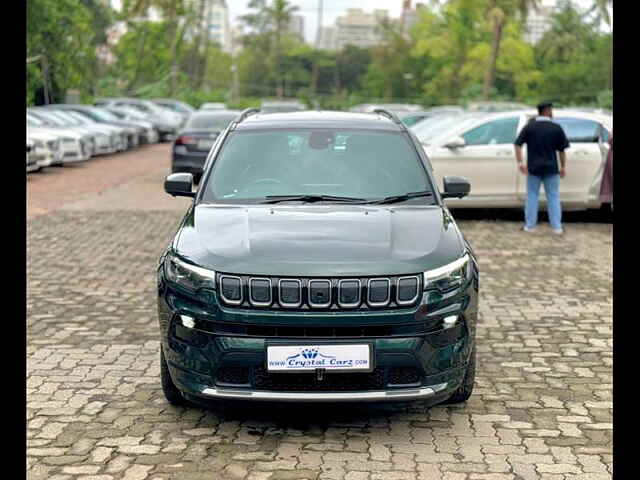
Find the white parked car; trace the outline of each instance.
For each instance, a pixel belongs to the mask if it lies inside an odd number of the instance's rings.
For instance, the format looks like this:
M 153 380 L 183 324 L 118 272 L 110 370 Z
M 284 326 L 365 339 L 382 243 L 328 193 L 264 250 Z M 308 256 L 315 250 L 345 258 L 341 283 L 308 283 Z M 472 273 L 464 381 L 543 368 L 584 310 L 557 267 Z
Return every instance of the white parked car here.
M 226 106 L 224 103 L 216 102 L 205 102 L 200 106 L 199 110 L 226 110 Z
M 62 165 L 62 153 L 60 147 L 60 143 L 58 135 L 37 129 L 28 128 L 27 136 L 33 141 L 34 150 L 32 151 L 37 162 L 39 168 L 57 165 Z
M 448 118 L 439 126 L 433 124 L 428 136 L 421 136 L 419 130 L 415 132 L 430 159 L 437 182 L 441 187 L 444 176 L 458 176 L 466 178 L 471 184 L 470 194 L 462 199 L 446 199 L 449 207 L 498 207 L 522 207 L 526 196 L 526 177 L 518 171 L 513 144 L 519 132 L 530 119 L 536 116 L 535 112 L 527 110 L 487 114 L 465 114 Z M 603 121 L 594 114 L 555 110 L 553 120 L 563 127 L 571 145 L 567 151 L 567 173 L 561 182 L 560 191 L 563 208 L 567 210 L 580 210 L 600 207 L 599 193 L 606 158 L 608 131 Z M 541 188 L 541 209 L 546 208 L 546 198 Z M 523 149 L 526 155 L 526 144 Z
M 26 146 L 26 173 L 37 171 L 41 169 L 35 156 L 35 150 L 34 141 L 28 138 L 27 137 Z
M 44 120 L 43 118 L 27 112 L 27 126 L 35 130 L 36 129 L 57 135 L 60 141 L 60 146 L 63 163 L 70 163 L 84 161 L 88 160 L 91 155 L 90 144 L 87 134 L 66 128 L 53 122 Z
M 123 143 L 123 139 L 119 129 L 110 125 L 99 123 L 81 114 L 71 110 L 59 111 L 76 120 L 78 124 L 95 132 L 96 137 L 94 155 L 109 154 L 117 152 Z

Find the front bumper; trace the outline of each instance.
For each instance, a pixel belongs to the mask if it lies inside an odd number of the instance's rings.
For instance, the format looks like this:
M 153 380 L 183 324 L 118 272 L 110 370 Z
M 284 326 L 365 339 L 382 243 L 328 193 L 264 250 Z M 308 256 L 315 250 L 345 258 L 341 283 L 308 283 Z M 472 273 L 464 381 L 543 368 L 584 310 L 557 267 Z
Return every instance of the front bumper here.
M 158 312 L 163 350 L 172 380 L 185 397 L 197 401 L 233 399 L 237 400 L 295 402 L 386 401 L 424 400 L 430 404 L 440 403 L 448 398 L 462 383 L 475 339 L 475 327 L 477 316 L 477 282 L 471 282 L 461 291 L 436 301 L 425 291 L 421 302 L 412 308 L 394 311 L 351 312 L 303 314 L 272 311 L 255 311 L 224 307 L 218 303 L 214 291 L 205 299 L 190 298 L 167 284 L 160 272 L 159 281 Z M 295 343 L 302 345 L 333 345 L 345 343 L 369 343 L 373 349 L 373 372 L 327 372 L 322 379 L 317 377 L 317 372 L 275 373 L 266 370 L 266 345 L 280 342 Z M 380 336 L 334 337 L 259 334 L 274 324 L 291 326 L 372 325 L 386 328 L 388 333 Z M 460 319 L 454 327 L 420 332 L 411 324 L 438 324 L 443 318 L 457 313 Z M 195 325 L 185 326 L 181 316 L 195 318 Z
M 426 399 L 437 399 L 449 390 L 447 382 L 427 387 L 386 391 L 342 392 L 282 392 L 237 390 L 222 388 L 206 388 L 200 392 L 200 396 L 206 398 L 225 399 L 248 400 L 276 401 L 311 402 L 369 401 L 396 401 Z

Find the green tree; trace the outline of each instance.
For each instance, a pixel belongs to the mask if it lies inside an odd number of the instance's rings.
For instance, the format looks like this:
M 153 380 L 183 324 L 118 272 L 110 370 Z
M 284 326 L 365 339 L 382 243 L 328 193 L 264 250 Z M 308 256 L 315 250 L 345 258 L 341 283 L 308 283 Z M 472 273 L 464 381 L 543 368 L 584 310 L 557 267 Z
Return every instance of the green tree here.
M 248 6 L 256 11 L 242 17 L 243 21 L 249 26 L 255 29 L 260 37 L 264 40 L 269 38 L 269 33 L 272 33 L 273 43 L 273 57 L 275 62 L 276 82 L 277 97 L 282 97 L 284 88 L 283 53 L 282 42 L 285 35 L 292 16 L 299 8 L 292 5 L 286 0 L 272 0 L 272 4 L 267 4 L 265 0 L 252 0 Z
M 468 63 L 472 47 L 486 40 L 482 29 L 483 19 L 482 4 L 477 0 L 457 0 L 448 2 L 438 10 L 423 9 L 420 18 L 410 34 L 414 40 L 411 55 L 418 60 L 423 67 L 421 74 L 424 103 L 431 105 L 456 102 L 463 91 L 467 90 L 477 79 L 469 78 L 469 72 L 464 68 Z
M 489 99 L 494 85 L 496 71 L 502 38 L 505 25 L 510 21 L 516 20 L 525 22 L 530 8 L 538 8 L 539 0 L 489 0 L 486 17 L 489 22 L 492 33 L 491 46 L 491 51 L 485 73 L 483 88 L 483 96 L 485 100 Z
M 587 21 L 587 13 L 579 10 L 570 2 L 566 1 L 560 5 L 559 10 L 552 15 L 551 26 L 535 47 L 540 71 L 544 71 L 544 78 L 540 85 L 539 94 L 550 100 L 555 100 L 562 103 L 593 103 L 600 92 L 608 88 L 609 74 L 609 63 L 603 60 L 607 58 L 611 43 L 611 34 L 600 33 L 594 24 Z
M 27 70 L 27 84 L 32 93 L 26 97 L 38 102 L 37 92 L 46 85 L 50 91 L 50 101 L 63 101 L 67 89 L 79 89 L 85 98 L 90 94 L 96 78 L 96 46 L 95 33 L 92 27 L 92 12 L 78 0 L 30 0 L 27 4 L 27 58 L 40 58 L 37 62 L 31 63 Z

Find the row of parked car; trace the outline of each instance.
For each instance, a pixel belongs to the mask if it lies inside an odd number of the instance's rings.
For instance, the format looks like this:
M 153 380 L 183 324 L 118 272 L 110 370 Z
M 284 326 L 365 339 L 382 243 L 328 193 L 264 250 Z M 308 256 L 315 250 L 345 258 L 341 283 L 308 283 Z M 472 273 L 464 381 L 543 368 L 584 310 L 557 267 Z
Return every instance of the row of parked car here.
M 172 140 L 183 126 L 194 108 L 177 100 L 167 99 L 148 100 L 129 98 L 101 98 L 94 105 L 72 104 L 56 104 L 27 108 L 27 172 L 35 172 L 45 167 L 85 161 L 94 156 L 114 153 L 137 147 L 138 145 Z
M 513 144 L 519 132 L 536 114 L 535 107 L 514 103 L 479 102 L 465 107 L 452 105 L 426 109 L 413 105 L 391 104 L 364 104 L 353 107 L 352 112 L 371 113 L 381 108 L 396 115 L 417 138 L 429 157 L 438 183 L 442 184 L 444 176 L 459 176 L 468 179 L 472 186 L 470 194 L 460 199 L 449 199 L 447 203 L 452 207 L 509 208 L 521 206 L 526 194 L 526 178 L 519 173 L 515 160 Z M 566 210 L 576 210 L 601 207 L 600 192 L 613 126 L 613 113 L 599 109 L 566 108 L 554 110 L 554 120 L 562 126 L 571 144 L 567 152 L 568 172 L 561 189 L 561 199 Z M 205 104 L 201 109 L 193 113 L 174 141 L 172 153 L 172 172 L 191 172 L 197 182 L 200 178 L 206 158 L 217 137 L 240 112 L 226 109 L 223 104 Z M 304 106 L 290 102 L 265 102 L 259 113 L 273 113 L 306 110 Z M 547 202 L 542 192 L 541 205 Z

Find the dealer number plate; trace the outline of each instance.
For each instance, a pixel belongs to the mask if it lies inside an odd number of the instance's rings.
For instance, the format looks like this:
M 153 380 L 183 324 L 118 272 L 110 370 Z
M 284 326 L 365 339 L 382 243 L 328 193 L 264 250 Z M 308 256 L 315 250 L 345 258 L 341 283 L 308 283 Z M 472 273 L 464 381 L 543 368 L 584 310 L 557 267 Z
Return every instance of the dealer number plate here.
M 267 367 L 268 371 L 280 372 L 311 371 L 318 369 L 324 369 L 328 371 L 369 371 L 373 370 L 372 361 L 372 347 L 368 344 L 344 344 L 338 345 L 267 345 Z

